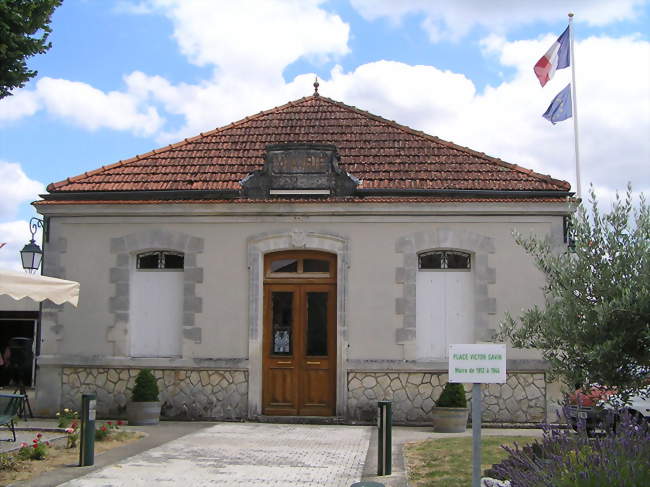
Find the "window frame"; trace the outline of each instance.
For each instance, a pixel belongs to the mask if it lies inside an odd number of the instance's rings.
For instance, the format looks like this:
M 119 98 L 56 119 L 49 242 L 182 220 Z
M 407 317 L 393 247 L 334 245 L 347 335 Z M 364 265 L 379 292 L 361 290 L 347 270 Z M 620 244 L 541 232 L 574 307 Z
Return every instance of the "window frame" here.
M 152 250 L 150 251 L 140 252 L 135 255 L 135 270 L 138 272 L 183 272 L 185 269 L 185 254 L 182 252 L 170 250 Z M 151 256 L 152 255 L 158 255 L 158 267 L 154 268 L 140 268 L 140 257 Z M 172 255 L 183 258 L 183 266 L 179 268 L 175 267 L 171 268 L 164 267 L 166 254 Z
M 300 282 L 308 280 L 322 282 L 336 282 L 337 274 L 337 256 L 323 251 L 306 251 L 283 251 L 267 253 L 264 257 L 264 280 L 267 282 L 273 282 L 281 280 L 284 282 Z M 284 259 L 297 259 L 297 272 L 271 272 L 272 262 Z M 329 268 L 329 272 L 304 272 L 304 260 L 309 260 L 311 259 L 320 260 L 328 262 Z
M 463 250 L 455 249 L 435 249 L 417 253 L 418 265 L 418 272 L 472 272 L 472 253 Z M 446 267 L 447 263 L 447 254 L 450 253 L 460 254 L 467 257 L 469 266 L 465 268 L 452 268 Z M 435 268 L 422 268 L 421 263 L 422 257 L 429 255 L 435 254 L 438 253 L 442 254 L 441 259 L 441 268 L 437 269 Z

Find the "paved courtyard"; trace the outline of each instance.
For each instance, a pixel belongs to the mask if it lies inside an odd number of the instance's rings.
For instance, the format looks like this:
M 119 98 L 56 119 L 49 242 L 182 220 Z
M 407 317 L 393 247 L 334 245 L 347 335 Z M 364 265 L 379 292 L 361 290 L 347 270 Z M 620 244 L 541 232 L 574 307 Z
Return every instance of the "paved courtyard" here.
M 202 486 L 292 487 L 296 486 L 348 487 L 361 478 L 371 434 L 376 428 L 332 425 L 289 425 L 254 423 L 222 423 L 193 433 L 61 485 L 66 487 L 89 486 L 175 486 L 179 485 Z

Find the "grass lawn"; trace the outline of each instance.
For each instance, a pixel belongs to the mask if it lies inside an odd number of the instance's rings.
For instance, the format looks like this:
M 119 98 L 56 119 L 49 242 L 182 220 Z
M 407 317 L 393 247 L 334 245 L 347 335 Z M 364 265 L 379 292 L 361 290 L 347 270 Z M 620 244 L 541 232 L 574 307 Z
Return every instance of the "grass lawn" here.
M 445 439 L 434 439 L 406 445 L 405 453 L 409 474 L 409 480 L 414 487 L 466 487 L 472 483 L 472 437 L 458 437 Z M 526 436 L 482 436 L 481 472 L 500 461 L 508 455 L 500 446 L 504 444 L 512 445 L 516 442 L 520 445 L 529 443 L 537 438 Z

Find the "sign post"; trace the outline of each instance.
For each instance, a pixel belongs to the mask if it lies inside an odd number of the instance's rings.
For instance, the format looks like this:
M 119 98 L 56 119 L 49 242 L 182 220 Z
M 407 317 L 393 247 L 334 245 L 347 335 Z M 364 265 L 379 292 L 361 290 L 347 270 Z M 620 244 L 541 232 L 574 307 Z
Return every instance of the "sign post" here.
M 473 383 L 472 394 L 472 431 L 473 441 L 472 450 L 473 464 L 472 487 L 480 487 L 481 469 L 481 384 L 488 383 L 506 383 L 506 344 L 450 344 L 449 349 L 449 383 Z

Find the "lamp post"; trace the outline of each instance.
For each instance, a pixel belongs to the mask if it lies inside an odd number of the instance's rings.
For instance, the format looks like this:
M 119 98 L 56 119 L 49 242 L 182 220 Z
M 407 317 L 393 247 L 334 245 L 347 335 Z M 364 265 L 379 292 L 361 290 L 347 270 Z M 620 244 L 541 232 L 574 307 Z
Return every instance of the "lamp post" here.
M 23 268 L 30 273 L 34 273 L 39 267 L 42 260 L 43 252 L 39 245 L 35 242 L 34 237 L 39 227 L 44 229 L 44 221 L 38 218 L 34 217 L 31 218 L 29 223 L 30 227 L 31 238 L 30 242 L 26 244 L 20 252 L 22 264 Z

